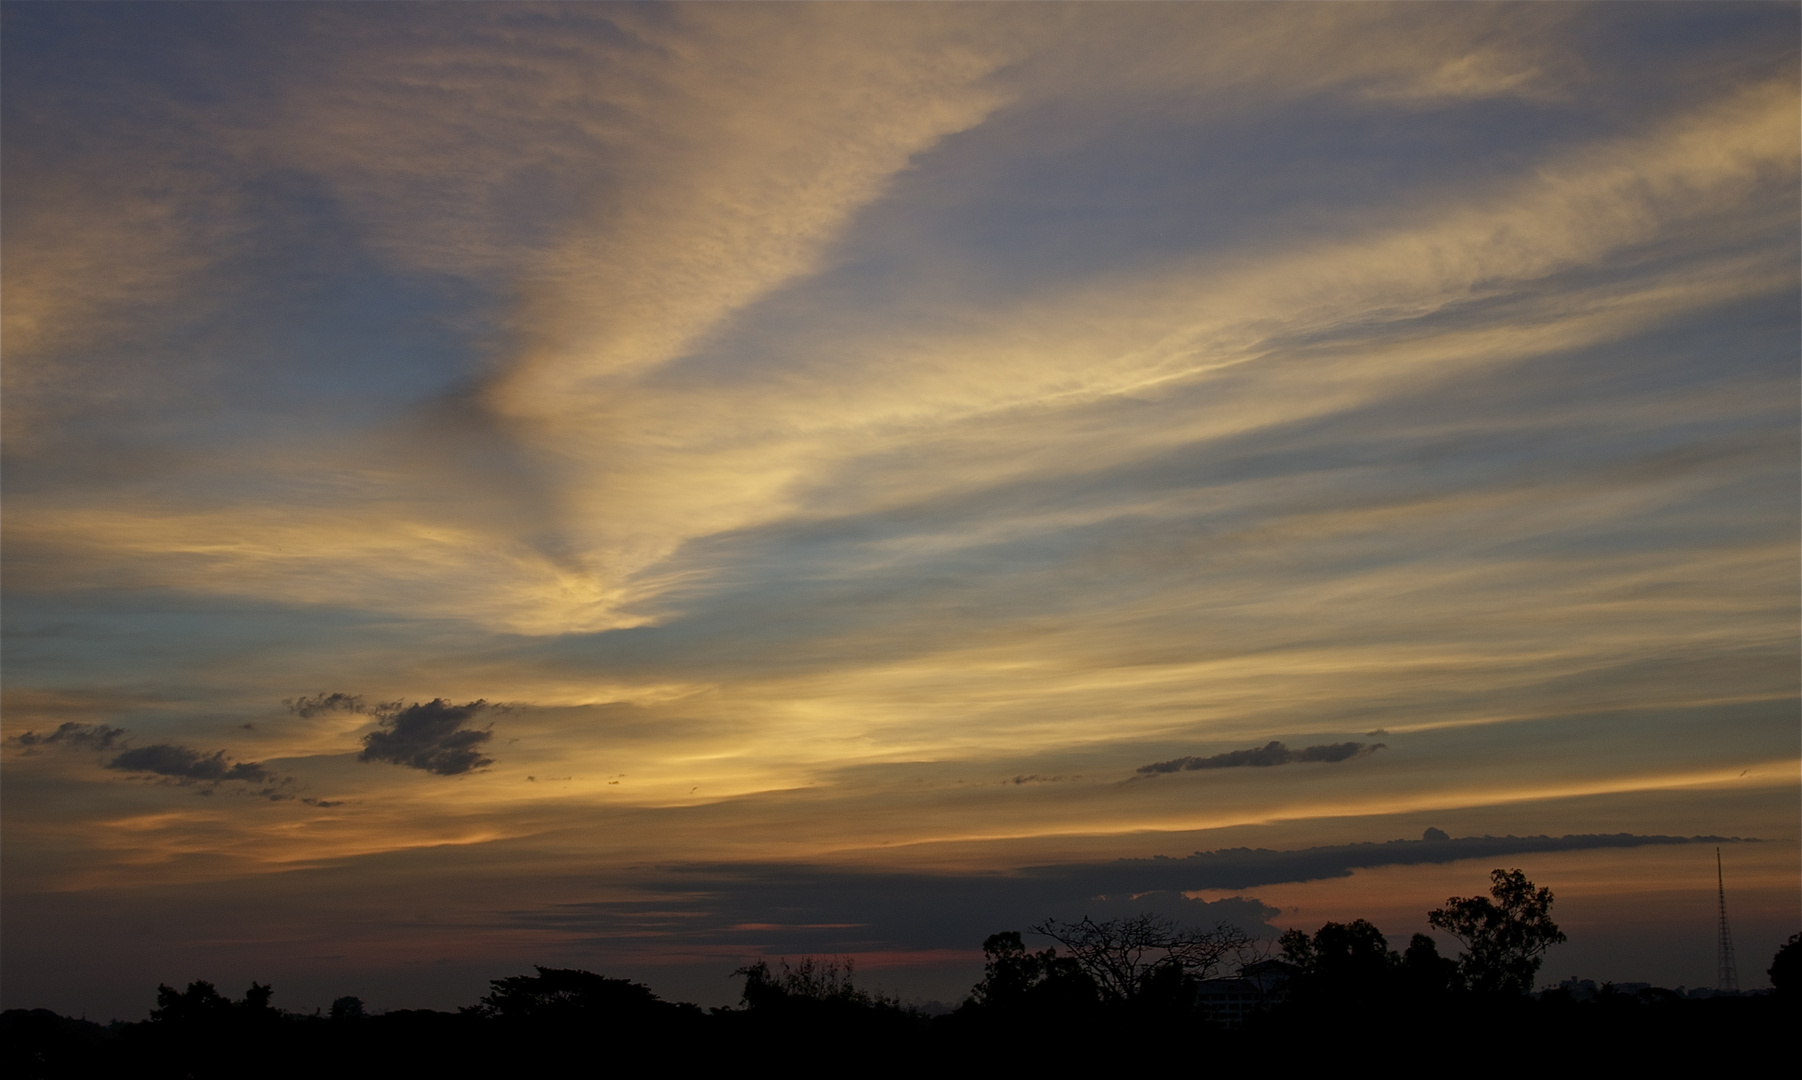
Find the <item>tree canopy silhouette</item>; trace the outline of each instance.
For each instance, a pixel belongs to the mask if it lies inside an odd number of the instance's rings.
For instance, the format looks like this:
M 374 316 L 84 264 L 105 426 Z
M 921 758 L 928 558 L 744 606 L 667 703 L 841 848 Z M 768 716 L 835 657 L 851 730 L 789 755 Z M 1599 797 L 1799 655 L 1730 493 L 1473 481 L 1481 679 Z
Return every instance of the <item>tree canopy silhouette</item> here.
M 1287 930 L 1278 941 L 1285 959 L 1306 974 L 1331 984 L 1351 986 L 1370 985 L 1381 982 L 1388 972 L 1400 964 L 1400 957 L 1387 947 L 1387 940 L 1375 925 L 1361 918 L 1347 924 L 1327 922 L 1311 937 L 1298 930 Z
M 970 1002 L 975 1008 L 1007 1013 L 1035 1013 L 1059 1015 L 1092 1007 L 1099 1002 L 1099 989 L 1074 958 L 1058 956 L 1055 948 L 1032 952 L 1026 949 L 1019 931 L 1006 931 L 990 935 L 983 943 L 985 962 L 984 979 L 972 989 Z
M 1284 961 L 1294 976 L 1284 989 L 1284 997 L 1297 1008 L 1318 1013 L 1323 1007 L 1342 1018 L 1395 1008 L 1414 1008 L 1440 999 L 1461 986 L 1457 962 L 1439 955 L 1434 939 L 1422 934 L 1414 934 L 1404 954 L 1389 949 L 1386 937 L 1370 921 L 1358 919 L 1348 923 L 1327 922 L 1312 936 L 1292 928 L 1279 938 Z
M 476 1007 L 477 1014 L 506 1021 L 547 1022 L 555 1024 L 606 1017 L 635 1017 L 661 1016 L 679 1007 L 664 1001 L 644 985 L 624 979 L 612 978 L 577 969 L 559 969 L 537 966 L 537 976 L 517 976 L 490 981 L 491 990 Z
M 1459 973 L 1469 988 L 1475 992 L 1523 995 L 1530 993 L 1545 950 L 1567 939 L 1548 915 L 1554 898 L 1549 888 L 1536 888 L 1519 869 L 1508 871 L 1492 870 L 1490 897 L 1451 897 L 1444 906 L 1429 913 L 1429 924 L 1456 937 L 1466 948 L 1459 961 Z
M 1773 957 L 1771 964 L 1767 970 L 1767 975 L 1773 987 L 1778 994 L 1787 998 L 1802 995 L 1802 932 L 1791 936 Z

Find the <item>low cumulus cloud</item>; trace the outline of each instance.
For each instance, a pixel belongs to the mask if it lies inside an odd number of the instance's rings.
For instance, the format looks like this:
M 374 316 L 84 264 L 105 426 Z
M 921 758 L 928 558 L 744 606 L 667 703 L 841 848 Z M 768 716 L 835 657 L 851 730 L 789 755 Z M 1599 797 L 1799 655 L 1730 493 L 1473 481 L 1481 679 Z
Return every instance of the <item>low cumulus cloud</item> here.
M 250 783 L 271 783 L 282 779 L 256 762 L 231 762 L 224 751 L 206 752 L 174 744 L 155 744 L 126 750 L 107 763 L 106 768 L 121 771 L 152 774 L 188 781 L 205 782 L 242 781 Z
M 463 726 L 479 713 L 496 707 L 482 700 L 456 705 L 442 699 L 435 699 L 427 703 L 383 708 L 382 728 L 365 736 L 359 760 L 366 762 L 387 762 L 446 776 L 464 774 L 492 764 L 493 759 L 483 755 L 481 747 L 492 739 L 492 731 Z
M 1185 757 L 1143 765 L 1135 771 L 1141 775 L 1154 775 L 1173 772 L 1242 767 L 1265 767 L 1304 762 L 1338 762 L 1366 756 L 1386 747 L 1383 743 L 1368 744 L 1353 742 L 1318 745 L 1292 750 L 1279 741 L 1271 741 L 1263 747 L 1232 751 L 1206 757 Z
M 101 750 L 110 749 L 125 738 L 127 733 L 125 729 L 105 725 L 66 721 L 46 736 L 32 731 L 23 732 L 12 740 L 17 745 L 29 749 L 44 747 Z

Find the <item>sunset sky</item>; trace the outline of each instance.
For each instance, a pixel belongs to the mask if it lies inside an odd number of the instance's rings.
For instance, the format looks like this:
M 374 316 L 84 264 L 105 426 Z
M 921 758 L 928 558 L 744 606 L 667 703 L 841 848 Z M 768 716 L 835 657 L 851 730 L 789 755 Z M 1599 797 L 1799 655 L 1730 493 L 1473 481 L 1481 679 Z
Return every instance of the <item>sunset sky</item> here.
M 1720 843 L 1743 986 L 1801 923 L 1799 728 L 1799 8 L 1776 4 L 39 4 L 4 4 L 4 1004 L 140 1019 L 161 982 L 274 983 L 276 1006 L 454 1007 L 535 963 L 638 978 L 669 998 L 726 1004 L 747 959 L 836 954 L 903 999 L 957 1001 L 980 974 L 982 937 L 1049 918 L 1155 912 L 1268 932 L 1368 916 L 1402 947 L 1432 907 L 1515 865 L 1552 890 L 1568 936 L 1540 976 L 1714 984 L 1715 840 Z

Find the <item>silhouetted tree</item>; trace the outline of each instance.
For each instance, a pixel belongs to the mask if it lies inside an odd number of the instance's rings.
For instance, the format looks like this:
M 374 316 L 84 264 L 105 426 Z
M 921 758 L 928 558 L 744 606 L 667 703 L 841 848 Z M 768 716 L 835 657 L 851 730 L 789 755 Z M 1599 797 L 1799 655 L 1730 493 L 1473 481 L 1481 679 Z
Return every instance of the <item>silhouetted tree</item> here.
M 342 996 L 333 1000 L 330 1007 L 329 1015 L 331 1020 L 342 1022 L 353 1021 L 363 1019 L 365 1014 L 365 1005 L 361 999 L 355 996 Z
M 1428 914 L 1429 924 L 1456 937 L 1466 948 L 1459 961 L 1459 973 L 1470 989 L 1481 993 L 1529 994 L 1546 949 L 1567 939 L 1548 915 L 1554 899 L 1550 888 L 1535 888 L 1520 870 L 1505 871 L 1499 868 L 1492 871 L 1490 897 L 1450 897 L 1445 906 Z
M 1452 959 L 1441 955 L 1434 940 L 1425 934 L 1415 933 L 1402 956 L 1400 972 L 1404 991 L 1417 998 L 1438 997 L 1462 987 L 1458 963 Z
M 612 978 L 579 969 L 558 969 L 535 966 L 537 976 L 518 976 L 490 981 L 491 992 L 482 998 L 476 1009 L 484 1016 L 510 1021 L 561 1022 L 596 1019 L 609 1014 L 655 1014 L 676 1008 L 657 997 L 647 986 L 624 979 Z
M 853 979 L 854 963 L 850 958 L 822 958 L 807 956 L 792 966 L 786 959 L 779 960 L 780 973 L 773 971 L 767 961 L 761 960 L 733 971 L 733 976 L 746 978 L 742 999 L 747 1008 L 769 1008 L 805 1002 L 824 1003 L 870 1008 L 875 1007 L 899 1008 L 899 1001 L 855 987 Z
M 763 959 L 738 969 L 733 975 L 745 978 L 743 993 L 744 1010 L 716 1010 L 713 1019 L 723 1045 L 745 1045 L 773 1052 L 802 1043 L 818 1053 L 867 1055 L 873 1047 L 880 1047 L 886 1066 L 894 1068 L 920 1051 L 929 1026 L 922 1016 L 902 1006 L 897 999 L 857 987 L 853 980 L 854 965 L 849 959 L 806 957 L 793 964 L 781 959 L 775 968 Z
M 1086 916 L 1073 924 L 1050 919 L 1032 928 L 1033 932 L 1052 938 L 1068 953 L 1110 1001 L 1132 1002 L 1153 992 L 1171 993 L 1187 980 L 1209 979 L 1228 957 L 1244 953 L 1254 943 L 1248 933 L 1222 923 L 1210 931 L 1180 930 L 1173 921 L 1148 913 L 1133 917 L 1098 922 Z
M 1285 959 L 1298 968 L 1303 976 L 1325 989 L 1374 989 L 1383 986 L 1391 972 L 1401 964 L 1401 958 L 1387 947 L 1387 940 L 1374 925 L 1362 918 L 1347 924 L 1328 922 L 1310 938 L 1299 930 L 1286 931 L 1278 941 Z
M 162 1070 L 149 1070 L 150 1075 L 168 1074 L 195 1078 L 236 1075 L 245 1062 L 280 1039 L 285 1022 L 283 1014 L 271 1006 L 273 991 L 268 985 L 253 982 L 242 999 L 234 1002 L 205 980 L 196 980 L 180 992 L 167 985 L 159 985 L 156 1004 L 149 1023 L 125 1040 L 120 1052 L 126 1058 L 138 1057 L 163 1062 Z
M 1372 1013 L 1388 1009 L 1400 990 L 1402 958 L 1388 948 L 1386 937 L 1369 921 L 1360 918 L 1350 923 L 1327 922 L 1311 936 L 1299 930 L 1287 930 L 1278 941 L 1290 977 L 1280 990 L 1288 1015 L 1305 1014 L 1310 1024 L 1327 1023 L 1336 1026 L 1368 1023 Z
M 1276 1030 L 1350 1033 L 1412 1017 L 1439 1015 L 1454 1006 L 1449 993 L 1459 985 L 1457 963 L 1440 955 L 1432 938 L 1415 933 L 1405 953 L 1397 955 L 1376 925 L 1360 918 L 1349 923 L 1328 922 L 1312 935 L 1296 929 L 1285 932 L 1279 939 L 1282 969 L 1291 974 L 1287 981 L 1277 984 L 1273 1013 L 1254 1022 Z
M 1785 944 L 1779 948 L 1767 970 L 1767 976 L 1778 995 L 1787 998 L 1802 995 L 1802 932 L 1791 936 Z
M 1060 1015 L 1094 1006 L 1099 1000 L 1099 989 L 1073 957 L 1059 957 L 1055 948 L 1034 953 L 1026 949 L 1019 931 L 1009 931 L 990 935 L 984 942 L 985 978 L 971 990 L 971 1004 L 979 1008 L 1009 1013 L 1031 1012 Z
M 215 1024 L 224 1022 L 232 1015 L 232 1002 L 218 992 L 212 983 L 198 979 L 190 984 L 185 991 L 178 991 L 165 984 L 159 985 L 157 993 L 157 1005 L 150 1013 L 152 1021 L 167 1024 Z

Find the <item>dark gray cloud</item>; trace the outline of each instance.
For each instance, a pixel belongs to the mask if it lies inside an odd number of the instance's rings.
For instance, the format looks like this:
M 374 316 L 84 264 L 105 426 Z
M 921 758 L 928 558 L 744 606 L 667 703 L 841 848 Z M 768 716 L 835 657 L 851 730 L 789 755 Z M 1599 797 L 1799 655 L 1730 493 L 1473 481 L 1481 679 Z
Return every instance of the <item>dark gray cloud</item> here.
M 365 749 L 358 755 L 361 762 L 384 761 L 441 775 L 459 775 L 492 764 L 493 759 L 483 755 L 480 747 L 492 739 L 492 731 L 463 727 L 481 711 L 494 707 L 482 700 L 456 705 L 439 698 L 427 703 L 384 708 L 383 728 L 364 736 Z
M 1196 853 L 1181 858 L 1124 859 L 1104 864 L 1034 868 L 1023 872 L 1076 883 L 1096 893 L 1164 889 L 1231 889 L 1350 876 L 1354 870 L 1387 865 L 1443 864 L 1468 859 L 1484 859 L 1528 853 L 1703 843 L 1755 842 L 1735 837 L 1620 834 L 1569 834 L 1562 836 L 1474 836 L 1453 838 L 1436 828 L 1428 828 L 1421 839 L 1315 847 L 1290 851 L 1240 848 Z
M 1369 744 L 1351 742 L 1317 745 L 1293 751 L 1280 742 L 1272 741 L 1262 747 L 1227 752 L 1207 757 L 1186 757 L 1148 764 L 1137 769 L 1137 774 L 1152 775 L 1172 772 L 1240 767 L 1267 767 L 1300 762 L 1338 762 L 1367 755 L 1385 747 L 1383 743 Z
M 1259 900 L 1241 896 L 1206 903 L 1182 895 L 1196 890 L 1230 890 L 1348 876 L 1358 868 L 1501 858 L 1535 852 L 1749 841 L 1711 836 L 1607 835 L 1449 837 L 1431 828 L 1422 839 L 1314 847 L 1299 850 L 1231 849 L 1168 857 L 1022 868 L 1018 871 L 978 873 L 873 872 L 803 864 L 695 864 L 663 868 L 638 882 L 646 898 L 568 904 L 509 914 L 508 923 L 604 939 L 676 937 L 692 944 L 716 943 L 770 955 L 895 949 L 968 948 L 995 930 L 1022 929 L 1045 918 L 1115 917 L 1148 911 L 1188 925 L 1207 927 L 1223 921 L 1259 935 L 1271 932 L 1265 920 L 1276 914 Z
M 224 751 L 206 752 L 173 744 L 154 744 L 126 750 L 107 763 L 106 767 L 113 770 L 160 775 L 186 781 L 205 782 L 241 781 L 254 784 L 276 783 L 282 778 L 256 762 L 230 762 Z
M 68 721 L 47 735 L 29 731 L 12 738 L 12 742 L 32 754 L 41 748 L 98 751 L 119 751 L 102 765 L 109 770 L 165 778 L 185 785 L 201 785 L 201 794 L 211 794 L 221 783 L 236 782 L 261 787 L 256 793 L 276 800 L 292 797 L 279 792 L 294 779 L 274 772 L 259 762 L 235 762 L 222 750 L 208 752 L 170 742 L 131 747 L 131 735 L 125 728 Z
M 329 694 L 323 693 L 309 697 L 304 695 L 294 699 L 284 699 L 283 704 L 293 713 L 303 718 L 309 718 L 332 712 L 346 712 L 364 714 L 372 714 L 378 710 L 386 708 L 398 709 L 400 704 L 369 706 L 361 695 L 351 695 L 334 692 Z
M 125 729 L 105 725 L 74 722 L 65 722 L 45 736 L 29 730 L 11 740 L 17 745 L 28 748 L 43 747 L 64 747 L 82 749 L 106 750 L 122 740 L 127 734 Z

